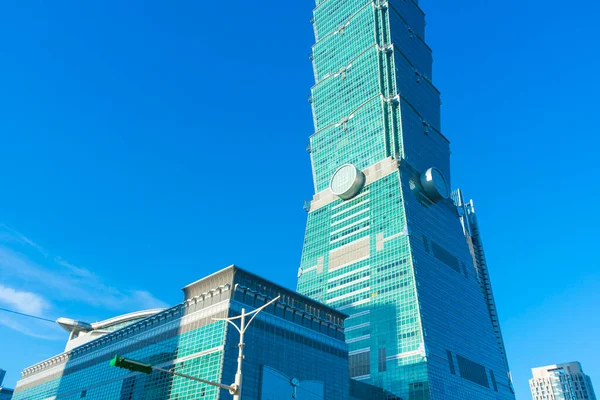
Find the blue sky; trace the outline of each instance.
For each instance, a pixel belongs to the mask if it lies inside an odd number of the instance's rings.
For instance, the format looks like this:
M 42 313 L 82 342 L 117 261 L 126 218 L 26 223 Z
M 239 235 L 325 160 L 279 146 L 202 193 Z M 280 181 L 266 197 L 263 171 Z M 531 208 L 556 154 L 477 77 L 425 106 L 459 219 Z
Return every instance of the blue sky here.
M 311 2 L 265 0 L 259 4 L 237 0 L 226 3 L 182 0 L 178 2 L 139 1 L 121 2 L 4 2 L 0 9 L 0 305 L 51 318 L 62 316 L 94 321 L 127 311 L 178 303 L 182 298 L 181 287 L 233 262 L 294 288 L 306 217 L 301 204 L 313 194 L 308 154 L 305 150 L 313 125 L 307 98 L 314 79 L 308 57 L 312 43 Z M 427 40 L 434 52 L 434 82 L 442 93 L 443 132 L 452 142 L 452 182 L 476 202 L 518 398 L 528 399 L 529 367 L 578 359 L 600 390 L 599 262 L 596 253 L 600 215 L 592 210 L 600 194 L 596 149 L 600 145 L 596 125 L 600 69 L 598 3 L 591 0 L 566 3 L 555 0 L 455 1 L 421 0 L 428 22 Z M 53 325 L 0 313 L 0 367 L 9 370 L 5 384 L 13 387 L 22 368 L 62 351 L 67 335 Z

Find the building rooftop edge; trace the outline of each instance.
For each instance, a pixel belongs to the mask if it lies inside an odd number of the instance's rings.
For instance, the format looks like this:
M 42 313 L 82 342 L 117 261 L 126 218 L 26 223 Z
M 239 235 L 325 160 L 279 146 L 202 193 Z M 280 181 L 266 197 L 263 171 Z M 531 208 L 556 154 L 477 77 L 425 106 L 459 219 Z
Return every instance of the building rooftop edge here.
M 217 271 L 195 281 L 181 288 L 181 290 L 184 290 L 201 282 L 205 280 L 221 273 L 229 269 L 241 269 L 234 264 L 232 264 L 228 266 Z
M 531 368 L 532 372 L 534 370 L 543 370 L 550 369 L 563 366 L 576 364 L 580 366 L 581 366 L 581 363 L 577 361 L 571 361 L 573 362 L 568 362 L 551 364 L 543 366 Z
M 164 309 L 146 316 L 142 319 L 122 328 L 104 335 L 82 345 L 69 350 L 67 350 L 36 363 L 24 369 L 21 373 L 22 377 L 29 375 L 41 367 L 57 362 L 66 357 L 68 358 L 71 354 L 76 353 L 80 350 L 91 345 L 95 345 L 103 341 L 120 334 L 120 332 L 130 328 L 132 326 L 150 318 L 154 318 L 158 314 L 166 313 L 181 306 L 184 303 L 179 303 L 172 307 Z M 127 314 L 125 315 L 135 314 L 135 312 Z
M 293 289 L 288 288 L 260 275 L 240 267 L 235 264 L 231 264 L 231 265 L 209 275 L 183 287 L 182 290 L 185 290 L 197 284 L 213 277 L 219 274 L 229 270 L 239 271 L 252 276 L 265 282 L 274 287 L 276 287 L 289 292 L 295 296 L 323 309 L 327 309 L 335 313 L 340 317 L 345 319 L 349 315 L 332 307 L 318 301 L 302 294 Z
M 154 308 L 156 309 L 151 309 L 136 311 L 112 317 L 98 322 L 89 323 L 64 317 L 57 318 L 56 322 L 68 332 L 75 330 L 88 331 L 97 330 L 121 323 L 154 315 L 165 310 L 165 308 Z
M 257 278 L 273 286 L 289 292 L 295 296 L 319 307 L 328 310 L 344 319 L 348 317 L 348 315 L 329 306 L 281 285 L 273 282 L 256 274 L 232 264 L 231 265 L 213 273 L 186 286 L 181 290 L 183 290 L 225 271 L 233 269 Z M 71 350 L 65 351 L 34 364 L 26 368 L 21 372 L 21 376 L 31 375 L 37 369 L 51 363 L 58 361 L 64 357 L 68 357 L 73 353 L 83 349 L 84 347 L 96 344 L 103 340 L 107 340 L 118 333 L 121 329 L 115 331 L 84 344 Z M 145 316 L 144 320 L 148 318 L 153 318 L 159 314 L 166 313 L 179 307 L 184 306 L 194 299 L 186 299 L 170 308 L 162 309 L 155 309 L 160 311 Z M 142 311 L 130 313 L 97 323 L 91 324 L 92 326 L 96 324 L 103 323 L 110 320 L 115 320 L 121 317 L 134 315 L 155 310 L 145 310 Z M 134 325 L 143 322 L 139 321 L 122 329 L 130 328 Z

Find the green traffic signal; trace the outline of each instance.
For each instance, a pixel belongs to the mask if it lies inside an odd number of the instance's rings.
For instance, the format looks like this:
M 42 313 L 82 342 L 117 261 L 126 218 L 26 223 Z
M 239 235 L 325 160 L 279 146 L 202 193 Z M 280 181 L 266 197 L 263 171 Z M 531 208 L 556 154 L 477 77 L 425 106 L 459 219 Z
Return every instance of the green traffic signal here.
M 118 363 L 120 363 L 120 360 L 118 359 L 123 358 L 116 355 L 115 356 L 110 362 L 110 366 L 114 367 L 117 366 Z
M 152 366 L 148 364 L 144 364 L 133 360 L 127 359 L 119 355 L 115 355 L 115 356 L 110 362 L 110 366 L 112 366 L 129 370 L 143 373 L 148 374 L 152 374 Z

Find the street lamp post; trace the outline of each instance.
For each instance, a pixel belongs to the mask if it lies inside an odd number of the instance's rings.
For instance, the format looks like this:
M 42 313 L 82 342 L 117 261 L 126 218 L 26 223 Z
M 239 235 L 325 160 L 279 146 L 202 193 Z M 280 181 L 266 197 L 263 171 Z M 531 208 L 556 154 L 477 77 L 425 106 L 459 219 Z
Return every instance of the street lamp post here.
M 266 304 L 250 312 L 246 313 L 246 309 L 242 308 L 240 316 L 225 318 L 212 318 L 217 321 L 221 320 L 231 324 L 239 333 L 240 337 L 238 345 L 238 349 L 237 370 L 235 376 L 235 382 L 231 385 L 235 390 L 233 394 L 233 400 L 241 400 L 242 382 L 242 365 L 244 357 L 243 350 L 245 345 L 244 340 L 244 336 L 245 332 L 254 319 L 260 312 L 280 298 L 280 296 L 277 296 Z M 240 318 L 240 323 L 239 327 L 232 321 Z M 247 323 L 246 322 L 246 317 L 253 315 Z
M 212 318 L 216 321 L 225 321 L 230 324 L 239 332 L 240 338 L 238 348 L 237 370 L 235 376 L 235 382 L 230 385 L 226 385 L 176 372 L 172 369 L 168 370 L 160 368 L 116 355 L 111 361 L 109 365 L 129 370 L 149 374 L 154 370 L 200 382 L 227 390 L 233 395 L 233 400 L 241 400 L 242 378 L 243 350 L 245 345 L 244 340 L 244 334 L 248 327 L 257 315 L 264 309 L 280 298 L 279 295 L 266 304 L 250 312 L 246 313 L 245 308 L 242 308 L 241 315 L 235 317 L 225 318 Z M 232 321 L 240 318 L 240 323 L 239 327 Z M 246 317 L 252 316 L 248 322 L 246 324 Z

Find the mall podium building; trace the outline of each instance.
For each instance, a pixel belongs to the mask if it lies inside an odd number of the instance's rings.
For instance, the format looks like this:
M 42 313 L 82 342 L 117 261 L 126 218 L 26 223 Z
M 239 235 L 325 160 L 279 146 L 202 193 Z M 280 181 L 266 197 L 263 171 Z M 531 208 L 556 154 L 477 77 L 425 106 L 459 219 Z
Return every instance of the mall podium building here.
M 278 400 L 283 399 L 314 400 L 337 400 L 349 398 L 348 355 L 343 326 L 346 315 L 233 265 L 183 288 L 184 301 L 173 308 L 129 314 L 94 324 L 60 318 L 57 322 L 70 332 L 65 352 L 26 369 L 17 385 L 13 400 L 83 399 L 104 400 L 232 399 L 227 391 L 188 379 L 154 371 L 150 376 L 109 366 L 109 361 L 116 354 L 166 369 L 175 368 L 177 372 L 229 385 L 234 382 L 237 360 L 239 334 L 230 324 L 212 319 L 239 315 L 243 306 L 248 310 L 258 308 L 277 296 L 281 296 L 278 301 L 259 313 L 246 332 L 242 399 L 247 400 Z M 357 385 L 357 393 L 384 393 L 379 389 Z

